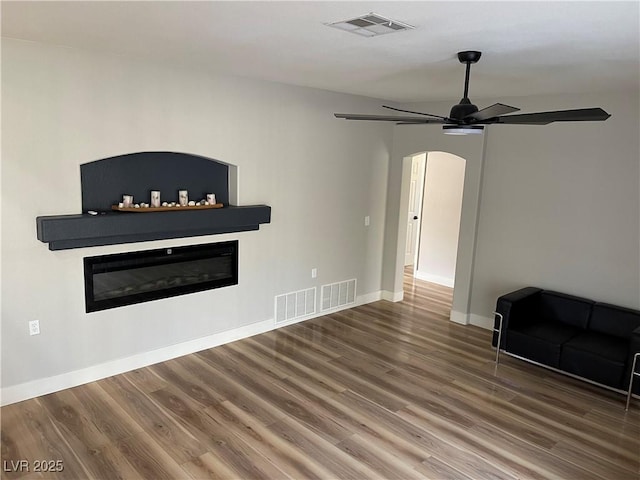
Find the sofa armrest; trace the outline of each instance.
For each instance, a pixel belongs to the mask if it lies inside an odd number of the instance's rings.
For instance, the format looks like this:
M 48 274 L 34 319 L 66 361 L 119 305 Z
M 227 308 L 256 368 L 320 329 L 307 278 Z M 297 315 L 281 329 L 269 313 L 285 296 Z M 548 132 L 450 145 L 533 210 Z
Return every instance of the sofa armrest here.
M 503 334 L 513 325 L 530 323 L 534 317 L 533 313 L 537 308 L 537 302 L 542 289 L 535 287 L 526 287 L 510 293 L 509 293 L 498 298 L 495 313 L 502 315 L 502 332 L 500 348 L 504 349 L 506 345 L 506 335 Z M 495 314 L 494 323 L 494 332 L 492 340 L 492 345 L 497 347 L 498 337 L 497 331 L 500 327 L 500 316 Z

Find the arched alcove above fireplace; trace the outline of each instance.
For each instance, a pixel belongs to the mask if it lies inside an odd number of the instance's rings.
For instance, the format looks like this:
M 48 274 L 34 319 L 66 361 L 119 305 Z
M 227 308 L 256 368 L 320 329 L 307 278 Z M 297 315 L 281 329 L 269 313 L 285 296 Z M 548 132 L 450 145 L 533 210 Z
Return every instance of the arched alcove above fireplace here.
M 77 215 L 41 216 L 36 219 L 38 240 L 49 244 L 49 250 L 56 250 L 226 233 L 257 230 L 261 224 L 270 222 L 270 207 L 265 205 L 237 206 L 237 167 L 222 162 L 193 154 L 169 152 L 140 152 L 102 159 L 81 165 L 82 213 Z M 112 211 L 112 206 L 121 202 L 123 194 L 132 195 L 135 202 L 150 203 L 151 190 L 161 191 L 161 201 L 177 202 L 179 190 L 187 190 L 191 199 L 198 201 L 206 197 L 206 193 L 214 193 L 218 202 L 224 204 L 222 209 L 159 212 L 149 209 L 144 212 L 129 213 Z
M 140 152 L 107 158 L 86 163 L 80 166 L 82 198 L 82 211 L 110 211 L 112 205 L 122 202 L 123 194 L 132 195 L 135 203 L 145 202 L 149 203 L 151 190 L 161 191 L 161 200 L 170 202 L 178 200 L 178 190 L 188 190 L 190 200 L 206 199 L 206 193 L 215 193 L 218 202 L 229 206 L 230 202 L 229 191 L 236 191 L 237 174 L 230 177 L 230 170 L 235 171 L 236 167 L 220 161 L 192 154 L 171 152 Z

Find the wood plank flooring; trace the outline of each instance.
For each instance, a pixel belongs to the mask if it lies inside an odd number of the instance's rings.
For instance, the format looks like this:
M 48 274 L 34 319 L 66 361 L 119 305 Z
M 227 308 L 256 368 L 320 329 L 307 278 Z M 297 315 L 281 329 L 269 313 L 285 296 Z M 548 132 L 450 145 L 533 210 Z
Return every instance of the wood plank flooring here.
M 123 479 L 471 479 L 640 479 L 640 403 L 636 399 L 628 412 L 624 411 L 624 396 L 506 357 L 498 367 L 494 366 L 489 332 L 476 327 L 456 325 L 448 321 L 452 290 L 406 277 L 404 302 L 379 302 L 347 310 L 114 377 L 2 408 L 2 478 Z M 62 461 L 63 472 L 35 472 L 36 461 Z M 43 464 L 56 470 L 60 464 Z

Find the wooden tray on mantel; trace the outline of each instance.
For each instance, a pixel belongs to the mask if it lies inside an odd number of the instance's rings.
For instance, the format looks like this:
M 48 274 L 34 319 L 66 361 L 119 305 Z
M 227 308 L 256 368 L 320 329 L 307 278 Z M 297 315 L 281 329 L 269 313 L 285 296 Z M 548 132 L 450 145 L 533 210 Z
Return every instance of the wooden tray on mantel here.
M 112 205 L 112 210 L 122 212 L 149 213 L 157 212 L 178 211 L 191 211 L 195 210 L 216 209 L 223 208 L 224 204 L 220 203 L 212 205 L 179 206 L 169 207 L 141 207 L 137 208 L 133 207 L 122 207 L 122 208 L 117 205 Z

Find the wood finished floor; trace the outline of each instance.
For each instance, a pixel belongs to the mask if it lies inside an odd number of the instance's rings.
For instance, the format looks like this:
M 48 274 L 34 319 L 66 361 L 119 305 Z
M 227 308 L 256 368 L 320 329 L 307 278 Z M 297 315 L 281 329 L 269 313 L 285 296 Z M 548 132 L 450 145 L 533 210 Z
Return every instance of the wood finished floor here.
M 507 357 L 495 368 L 488 330 L 449 323 L 451 289 L 407 278 L 403 303 L 382 301 L 333 314 L 114 377 L 1 408 L 3 478 L 125 479 L 256 478 L 281 479 L 414 479 L 638 479 L 640 475 L 640 403 L 636 399 L 629 412 L 624 411 L 624 397 Z M 41 474 L 33 471 L 35 460 L 63 460 L 64 472 Z M 28 460 L 31 472 L 8 472 L 18 460 Z

